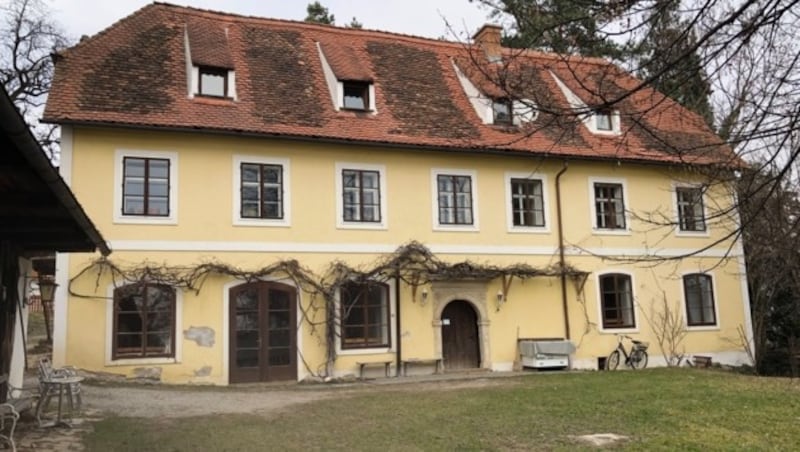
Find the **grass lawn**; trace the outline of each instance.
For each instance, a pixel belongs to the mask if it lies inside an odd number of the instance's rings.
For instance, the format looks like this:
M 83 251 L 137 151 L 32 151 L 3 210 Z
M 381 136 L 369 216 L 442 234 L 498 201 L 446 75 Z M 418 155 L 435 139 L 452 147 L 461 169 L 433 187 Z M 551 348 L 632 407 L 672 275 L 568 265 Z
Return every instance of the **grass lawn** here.
M 447 381 L 434 390 L 432 385 L 365 388 L 351 396 L 300 405 L 276 416 L 232 415 L 174 419 L 109 418 L 99 422 L 85 440 L 88 451 L 255 451 L 280 450 L 571 450 L 591 447 L 575 442 L 573 436 L 597 433 L 617 433 L 631 438 L 615 447 L 638 450 L 797 450 L 800 446 L 800 382 L 786 379 L 765 379 L 718 371 L 690 369 L 657 369 L 640 371 L 552 373 L 496 380 L 485 387 L 446 390 Z

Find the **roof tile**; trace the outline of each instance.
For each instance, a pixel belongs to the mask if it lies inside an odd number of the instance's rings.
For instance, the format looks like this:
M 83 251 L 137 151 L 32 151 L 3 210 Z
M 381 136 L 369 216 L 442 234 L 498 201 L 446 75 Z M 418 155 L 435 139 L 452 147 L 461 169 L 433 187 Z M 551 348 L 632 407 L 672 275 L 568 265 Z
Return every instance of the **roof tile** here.
M 91 38 L 61 53 L 45 113 L 47 121 L 215 131 L 458 150 L 515 152 L 568 157 L 626 159 L 668 162 L 735 162 L 732 153 L 698 117 L 650 88 L 639 89 L 641 82 L 610 63 L 596 59 L 505 49 L 502 64 L 483 62 L 483 53 L 468 45 L 381 32 L 241 16 L 157 3 L 143 8 Z M 453 62 L 488 97 L 513 97 L 531 100 L 540 109 L 537 120 L 519 127 L 503 127 L 482 123 L 459 81 Z M 235 69 L 237 99 L 209 101 L 188 95 L 184 38 L 188 32 L 194 62 Z M 318 42 L 339 79 L 374 80 L 377 113 L 340 111 L 333 106 L 317 48 Z M 622 99 L 614 105 L 620 112 L 623 134 L 617 137 L 594 135 L 570 113 L 574 113 L 551 73 L 555 75 L 589 106 L 598 106 L 611 99 Z

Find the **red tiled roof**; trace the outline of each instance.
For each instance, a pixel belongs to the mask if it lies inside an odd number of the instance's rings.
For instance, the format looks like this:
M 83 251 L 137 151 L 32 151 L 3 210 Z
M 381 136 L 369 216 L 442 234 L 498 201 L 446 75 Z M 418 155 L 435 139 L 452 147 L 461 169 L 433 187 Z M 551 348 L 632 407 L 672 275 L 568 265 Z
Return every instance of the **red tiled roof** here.
M 568 157 L 625 159 L 663 162 L 736 163 L 736 159 L 699 117 L 649 88 L 635 90 L 641 82 L 613 65 L 602 60 L 505 49 L 506 64 L 488 64 L 475 46 L 382 32 L 270 19 L 256 18 L 156 3 L 145 7 L 59 55 L 56 72 L 45 113 L 45 120 L 57 123 L 82 123 L 265 135 L 472 151 L 504 151 Z M 483 124 L 459 81 L 454 63 L 487 95 L 497 97 L 504 93 L 533 101 L 541 110 L 536 120 L 518 128 Z M 187 95 L 186 37 L 195 63 L 235 69 L 237 100 L 214 100 Z M 587 128 L 564 114 L 570 107 L 553 74 L 590 106 L 602 105 L 605 101 L 625 96 L 615 107 L 620 111 L 622 135 L 614 137 L 591 134 Z M 318 44 L 339 80 L 374 80 L 376 114 L 335 110 L 322 67 Z

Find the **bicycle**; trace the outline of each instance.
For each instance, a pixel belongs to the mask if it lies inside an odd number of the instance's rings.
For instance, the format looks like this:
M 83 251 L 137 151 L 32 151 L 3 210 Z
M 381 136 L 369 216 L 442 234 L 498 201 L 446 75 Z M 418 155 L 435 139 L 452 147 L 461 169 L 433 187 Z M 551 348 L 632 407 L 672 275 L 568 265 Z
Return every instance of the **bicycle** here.
M 647 348 L 650 345 L 646 342 L 636 340 L 626 335 L 617 335 L 618 339 L 618 344 L 615 350 L 607 358 L 606 366 L 608 370 L 615 370 L 619 365 L 621 355 L 625 355 L 625 364 L 633 369 L 642 369 L 646 367 L 648 360 Z M 623 345 L 623 338 L 629 339 L 632 343 L 630 354 L 626 351 Z

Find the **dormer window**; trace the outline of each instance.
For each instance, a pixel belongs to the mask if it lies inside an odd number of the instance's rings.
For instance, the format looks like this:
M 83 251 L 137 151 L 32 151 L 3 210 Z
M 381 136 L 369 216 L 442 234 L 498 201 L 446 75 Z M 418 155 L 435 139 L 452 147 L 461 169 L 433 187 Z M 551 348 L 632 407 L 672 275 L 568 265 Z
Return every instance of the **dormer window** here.
M 365 111 L 370 109 L 369 83 L 363 82 L 346 81 L 342 82 L 343 90 L 343 97 L 342 108 L 350 110 L 361 110 Z
M 498 99 L 493 101 L 492 107 L 494 118 L 494 124 L 501 125 L 511 125 L 513 122 L 513 115 L 512 102 L 507 99 Z
M 198 94 L 203 96 L 222 97 L 228 97 L 228 70 L 224 69 L 208 67 L 199 67 L 199 73 Z
M 615 129 L 613 128 L 612 115 L 612 111 L 607 109 L 602 110 L 597 110 L 594 114 L 595 127 L 597 131 L 611 132 Z

